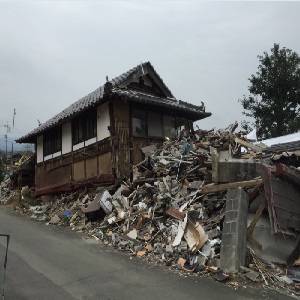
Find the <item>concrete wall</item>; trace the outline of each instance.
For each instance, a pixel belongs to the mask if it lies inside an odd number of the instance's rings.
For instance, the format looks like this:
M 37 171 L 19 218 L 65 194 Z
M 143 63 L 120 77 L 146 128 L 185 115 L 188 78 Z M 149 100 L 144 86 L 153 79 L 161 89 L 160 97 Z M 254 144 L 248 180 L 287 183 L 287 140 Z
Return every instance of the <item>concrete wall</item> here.
M 220 160 L 218 163 L 218 183 L 226 182 L 230 182 L 243 181 L 250 180 L 261 175 L 261 163 L 256 161 L 247 159 L 248 160 L 236 159 L 231 159 L 227 160 Z
M 222 241 L 220 257 L 220 267 L 224 270 L 232 271 L 239 270 L 240 266 L 244 266 L 245 262 L 246 250 L 246 241 L 247 223 L 247 219 L 249 199 L 247 193 L 243 189 L 239 188 L 240 189 L 228 190 L 226 198 L 226 208 L 225 217 L 222 234 Z

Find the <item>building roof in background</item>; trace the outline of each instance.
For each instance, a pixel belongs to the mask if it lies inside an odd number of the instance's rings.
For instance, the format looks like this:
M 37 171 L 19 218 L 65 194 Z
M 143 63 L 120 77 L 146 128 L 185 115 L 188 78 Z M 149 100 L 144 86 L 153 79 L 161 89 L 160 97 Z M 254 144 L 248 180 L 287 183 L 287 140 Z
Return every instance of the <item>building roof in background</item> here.
M 299 150 L 300 148 L 300 140 L 296 141 L 295 141 L 284 143 L 272 145 L 272 146 L 267 148 L 266 151 L 274 153 L 276 152 L 276 153 L 288 151 L 290 152 L 291 151 Z
M 294 133 L 278 137 L 265 140 L 259 142 L 269 147 L 273 146 L 271 145 L 283 144 L 298 141 L 300 141 L 300 132 L 295 132 L 297 133 Z

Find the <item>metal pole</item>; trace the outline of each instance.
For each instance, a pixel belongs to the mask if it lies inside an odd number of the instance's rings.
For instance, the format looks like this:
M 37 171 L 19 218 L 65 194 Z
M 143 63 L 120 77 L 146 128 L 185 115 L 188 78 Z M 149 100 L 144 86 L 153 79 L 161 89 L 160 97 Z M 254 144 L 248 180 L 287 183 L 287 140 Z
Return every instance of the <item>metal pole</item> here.
M 6 155 L 5 168 L 5 177 L 7 174 L 7 134 L 5 135 L 6 141 Z
M 14 109 L 13 120 L 13 130 L 14 128 L 14 120 L 15 122 L 16 109 Z

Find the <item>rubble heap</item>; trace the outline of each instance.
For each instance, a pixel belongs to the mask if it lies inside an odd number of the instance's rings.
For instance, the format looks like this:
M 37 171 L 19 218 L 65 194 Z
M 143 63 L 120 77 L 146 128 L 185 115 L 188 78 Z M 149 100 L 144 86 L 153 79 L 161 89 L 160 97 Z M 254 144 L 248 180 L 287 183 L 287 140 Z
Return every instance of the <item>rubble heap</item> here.
M 146 159 L 133 168 L 131 176 L 132 180 L 125 180 L 114 186 L 102 186 L 76 191 L 70 194 L 41 197 L 35 200 L 35 206 L 23 205 L 19 210 L 30 214 L 32 218 L 52 224 L 67 225 L 74 230 L 83 231 L 89 236 L 115 248 L 148 260 L 178 267 L 188 272 L 207 272 L 218 281 L 229 281 L 229 275 L 220 269 L 220 256 L 222 241 L 222 233 L 226 208 L 226 196 L 228 189 L 241 188 L 248 194 L 251 201 L 261 193 L 262 178 L 258 176 L 250 179 L 233 182 L 218 183 L 215 157 L 226 151 L 229 158 L 244 160 L 261 160 L 263 150 L 247 140 L 243 132 L 234 134 L 236 123 L 223 130 L 211 131 L 196 130 L 192 138 L 185 136 L 183 131 L 178 141 L 171 141 L 167 139 L 159 149 L 154 146 L 148 146 L 142 149 Z M 279 272 L 276 266 L 259 262 L 251 249 L 247 257 L 252 269 L 243 268 L 243 272 L 254 281 L 261 280 L 266 284 L 292 284 L 283 280 L 283 271 Z M 5 202 L 10 197 L 7 182 L 1 185 L 2 192 L 0 201 Z M 276 276 L 268 275 L 272 270 L 276 270 Z M 239 285 L 231 281 L 231 285 Z M 24 197 L 29 191 L 25 191 Z

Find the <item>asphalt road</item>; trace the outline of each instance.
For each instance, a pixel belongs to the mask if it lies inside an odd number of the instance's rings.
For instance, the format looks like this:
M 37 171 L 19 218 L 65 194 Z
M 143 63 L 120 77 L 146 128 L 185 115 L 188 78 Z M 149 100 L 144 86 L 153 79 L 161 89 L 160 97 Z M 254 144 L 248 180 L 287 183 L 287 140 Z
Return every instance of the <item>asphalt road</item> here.
M 99 245 L 96 241 L 86 239 L 80 234 L 74 232 L 67 228 L 52 226 L 47 226 L 43 223 L 39 223 L 24 216 L 20 216 L 0 205 L 0 233 L 6 233 L 11 235 L 8 257 L 7 270 L 7 276 L 5 288 L 5 299 L 10 300 L 35 299 L 39 300 L 82 299 L 156 299 L 210 299 L 214 300 L 237 299 L 272 299 L 285 300 L 294 298 L 276 292 L 252 287 L 235 289 L 223 283 L 216 282 L 211 278 L 187 276 L 183 277 L 165 267 L 152 266 L 140 258 L 131 258 L 127 255 L 116 251 L 108 247 Z M 6 240 L 0 236 L 0 281 L 1 293 L 3 286 L 3 263 L 6 244 Z

